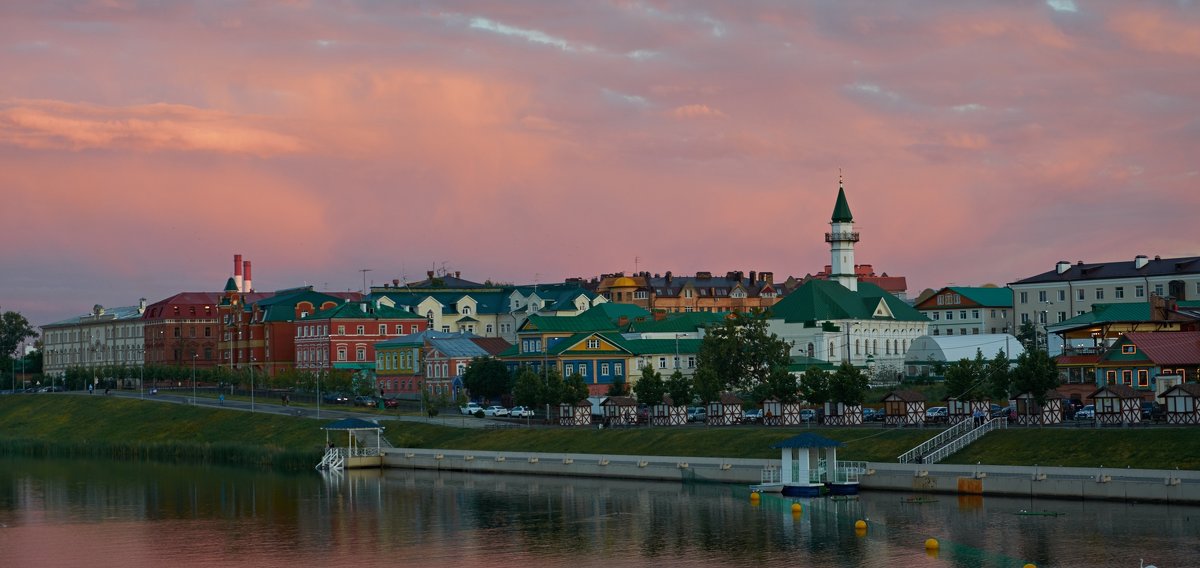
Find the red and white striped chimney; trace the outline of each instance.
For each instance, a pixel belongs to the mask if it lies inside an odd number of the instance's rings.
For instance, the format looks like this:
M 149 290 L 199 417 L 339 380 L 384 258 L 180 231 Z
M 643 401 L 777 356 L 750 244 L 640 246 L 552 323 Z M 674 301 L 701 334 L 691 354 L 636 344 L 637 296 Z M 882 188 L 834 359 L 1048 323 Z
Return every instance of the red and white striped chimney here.
M 253 291 L 252 287 L 251 268 L 251 263 L 248 259 L 244 263 L 244 292 L 249 293 Z
M 243 290 L 243 274 L 242 269 L 243 263 L 241 254 L 234 254 L 234 271 L 233 276 L 236 288 L 239 290 Z

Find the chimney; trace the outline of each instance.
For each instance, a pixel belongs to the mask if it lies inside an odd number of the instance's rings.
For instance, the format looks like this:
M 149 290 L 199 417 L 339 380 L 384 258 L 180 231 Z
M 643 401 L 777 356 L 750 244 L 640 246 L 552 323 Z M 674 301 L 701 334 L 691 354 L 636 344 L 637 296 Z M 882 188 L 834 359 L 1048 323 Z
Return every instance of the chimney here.
M 428 271 L 427 272 L 427 278 L 432 279 L 434 276 L 434 271 L 430 270 Z
M 1140 269 L 1144 267 L 1148 262 L 1148 257 L 1145 255 L 1137 255 L 1134 260 L 1135 269 Z
M 1062 274 L 1067 271 L 1070 267 L 1070 262 L 1063 260 L 1061 260 L 1056 263 L 1056 274 Z
M 393 279 L 392 282 L 393 287 L 398 287 L 400 283 L 400 280 L 398 279 Z
M 144 313 L 144 312 L 146 308 L 147 302 L 146 298 L 141 298 L 139 299 L 138 308 L 138 313 Z
M 672 271 L 666 271 L 665 274 L 665 282 L 668 287 L 671 284 L 673 275 L 672 276 Z
M 761 280 L 768 284 L 773 285 L 773 272 L 761 272 L 760 275 Z
M 243 290 L 243 274 L 242 269 L 243 263 L 241 254 L 234 254 L 234 271 L 233 276 L 237 290 Z
M 251 262 L 247 259 L 244 263 L 244 285 L 243 292 L 248 293 L 253 291 L 252 285 L 251 272 Z
M 454 273 L 454 277 L 459 280 L 461 273 L 460 271 L 455 271 Z
M 749 272 L 749 284 L 753 284 L 757 282 L 757 272 L 753 270 Z

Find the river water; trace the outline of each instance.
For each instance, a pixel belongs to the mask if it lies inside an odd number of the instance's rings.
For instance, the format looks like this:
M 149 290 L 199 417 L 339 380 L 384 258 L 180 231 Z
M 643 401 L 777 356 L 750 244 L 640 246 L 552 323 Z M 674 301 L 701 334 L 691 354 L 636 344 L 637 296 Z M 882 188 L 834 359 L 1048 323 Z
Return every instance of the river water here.
M 938 496 L 931 503 L 905 503 L 905 493 L 869 492 L 855 501 L 802 500 L 799 514 L 791 512 L 792 500 L 769 495 L 756 505 L 743 486 L 490 475 L 404 470 L 360 471 L 324 476 L 315 472 L 285 475 L 234 469 L 99 461 L 0 459 L 0 567 L 173 568 L 240 566 L 271 567 L 335 566 L 500 566 L 541 567 L 688 566 L 895 566 L 1020 567 L 1029 562 L 1037 566 L 1136 567 L 1143 560 L 1159 567 L 1200 566 L 1200 508 L 1164 505 Z M 927 538 L 937 538 L 941 550 L 932 555 L 923 548 Z M 1064 513 L 1058 516 L 1017 515 L 1020 510 Z M 853 528 L 860 518 L 869 524 L 865 532 Z

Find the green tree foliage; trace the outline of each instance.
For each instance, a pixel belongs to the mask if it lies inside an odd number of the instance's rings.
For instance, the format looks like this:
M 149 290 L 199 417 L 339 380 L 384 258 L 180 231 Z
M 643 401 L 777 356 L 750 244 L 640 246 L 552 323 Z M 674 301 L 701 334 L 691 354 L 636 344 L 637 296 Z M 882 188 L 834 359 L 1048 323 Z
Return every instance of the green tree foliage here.
M 522 366 L 516 374 L 513 391 L 513 395 L 514 401 L 518 404 L 526 406 L 536 406 L 545 404 L 543 393 L 544 385 L 542 380 L 537 373 L 527 366 Z
M 868 387 L 869 380 L 867 375 L 847 361 L 843 361 L 839 368 L 829 379 L 829 401 L 842 403 L 849 406 L 858 406 L 863 403 Z
M 1011 380 L 1010 369 L 1010 363 L 1007 352 L 1000 350 L 996 356 L 987 363 L 985 371 L 987 384 L 986 391 L 991 400 L 1002 401 L 1009 401 Z
M 808 369 L 804 374 L 800 382 L 799 389 L 799 396 L 805 401 L 811 404 L 823 404 L 829 400 L 830 396 L 830 378 L 829 373 L 824 370 L 814 366 Z
M 694 397 L 694 393 L 692 381 L 685 377 L 681 371 L 677 369 L 671 376 L 666 383 L 667 393 L 675 406 L 683 406 L 690 405 Z
M 512 376 L 503 362 L 498 359 L 490 357 L 475 357 L 468 365 L 463 375 L 463 383 L 473 396 L 479 396 L 489 399 L 498 399 L 502 396 L 510 393 L 514 385 Z
M 642 370 L 641 377 L 635 385 L 634 389 L 637 400 L 642 403 L 652 405 L 661 403 L 664 395 L 668 391 L 667 386 L 660 374 L 653 369 L 650 365 L 646 365 Z
M 752 392 L 752 397 L 757 404 L 769 399 L 774 399 L 784 403 L 794 403 L 799 401 L 800 396 L 796 378 L 785 368 L 774 368 L 765 381 L 756 386 Z
M 1015 394 L 1030 393 L 1039 406 L 1045 405 L 1046 399 L 1045 394 L 1059 385 L 1059 377 L 1056 364 L 1045 351 L 1036 349 L 1022 353 L 1018 358 L 1016 367 L 1011 371 L 1012 383 Z
M 1037 332 L 1035 324 L 1030 320 L 1022 323 L 1018 328 L 1016 336 L 1027 351 L 1037 348 Z
M 7 311 L 0 315 L 0 354 L 10 358 L 16 356 L 20 344 L 28 338 L 37 337 L 37 333 L 31 326 L 24 316 L 17 312 Z
M 578 373 L 574 373 L 565 380 L 562 390 L 562 398 L 559 402 L 574 403 L 587 398 L 589 395 L 589 389 L 583 377 Z
M 790 344 L 767 330 L 767 323 L 763 315 L 735 313 L 719 325 L 710 326 L 697 353 L 697 379 L 702 372 L 707 375 L 703 380 L 716 382 L 717 393 L 723 390 L 752 390 L 758 385 L 767 381 L 772 371 L 779 368 L 786 370 L 790 362 Z M 708 393 L 698 385 L 698 392 Z
M 563 402 L 576 402 L 580 399 L 568 400 L 570 394 L 565 391 L 565 384 L 561 372 L 557 369 L 553 368 L 542 371 L 542 383 L 543 403 L 550 405 L 557 405 Z
M 696 371 L 693 377 L 693 384 L 695 395 L 702 403 L 718 400 L 723 384 L 719 378 L 716 370 L 710 367 L 699 367 Z
M 625 381 L 623 377 L 616 377 L 609 387 L 606 394 L 611 397 L 616 396 L 625 396 L 627 390 Z
M 978 401 L 988 398 L 988 390 L 987 372 L 988 362 L 984 357 L 981 350 L 977 349 L 975 359 L 964 358 L 947 366 L 945 374 L 945 386 L 947 396 L 963 401 Z

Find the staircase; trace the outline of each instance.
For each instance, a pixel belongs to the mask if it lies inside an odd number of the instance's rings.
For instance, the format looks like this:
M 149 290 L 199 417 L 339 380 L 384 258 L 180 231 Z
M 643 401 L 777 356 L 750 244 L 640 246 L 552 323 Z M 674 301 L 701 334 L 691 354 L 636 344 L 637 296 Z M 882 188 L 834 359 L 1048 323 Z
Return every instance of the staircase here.
M 926 464 L 937 463 L 948 456 L 958 451 L 977 440 L 985 434 L 994 430 L 1007 428 L 1008 422 L 1007 417 L 990 418 L 977 427 L 969 420 L 964 420 L 947 429 L 936 436 L 903 454 L 897 459 L 901 463 L 921 463 Z
M 339 448 L 329 448 L 323 457 L 321 461 L 316 467 L 317 470 L 339 471 L 343 469 L 345 464 L 345 458 Z

